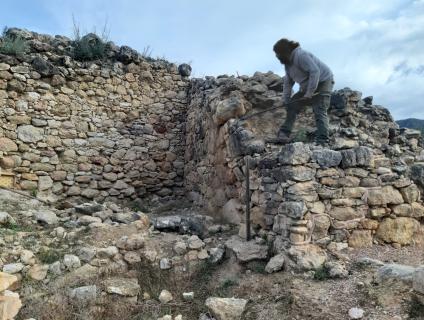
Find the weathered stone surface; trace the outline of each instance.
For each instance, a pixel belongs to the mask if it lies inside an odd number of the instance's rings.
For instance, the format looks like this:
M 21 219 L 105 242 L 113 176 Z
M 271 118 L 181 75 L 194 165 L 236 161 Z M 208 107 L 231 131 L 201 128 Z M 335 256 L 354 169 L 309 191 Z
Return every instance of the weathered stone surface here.
M 47 273 L 49 269 L 49 265 L 41 265 L 37 264 L 33 266 L 28 270 L 28 275 L 33 279 L 39 281 L 44 279 L 47 277 Z
M 31 125 L 23 125 L 18 127 L 17 132 L 18 138 L 24 142 L 33 143 L 34 143 L 43 139 L 44 134 L 44 130 L 33 126 Z
M 265 268 L 265 271 L 268 273 L 278 272 L 278 271 L 282 270 L 284 263 L 285 259 L 285 255 L 283 254 L 278 254 L 276 255 L 270 259 Z
M 417 220 L 410 218 L 400 217 L 395 219 L 387 218 L 382 221 L 379 225 L 376 235 L 377 237 L 385 242 L 392 243 L 398 243 L 402 245 L 406 245 L 412 243 L 414 234 L 418 229 L 420 224 Z
M 424 267 L 421 266 L 414 271 L 412 282 L 413 282 L 413 289 L 417 292 L 421 294 L 424 294 Z
M 412 184 L 408 186 L 400 189 L 400 191 L 402 195 L 405 202 L 410 204 L 417 201 L 420 197 L 420 192 L 416 185 Z
M 11 287 L 12 285 L 18 281 L 18 278 L 14 275 L 4 272 L 0 272 L 0 292 L 2 292 L 7 289 Z
M 55 213 L 50 211 L 39 211 L 34 214 L 35 218 L 38 222 L 50 225 L 56 224 L 60 221 L 59 220 Z
M 341 152 L 329 149 L 324 149 L 320 150 L 314 150 L 312 155 L 312 159 L 317 162 L 320 166 L 324 168 L 328 168 L 337 166 L 341 163 L 342 159 L 342 155 Z
M 112 278 L 104 281 L 105 289 L 106 287 L 106 292 L 123 296 L 127 296 L 131 297 L 136 296 L 140 293 L 140 289 L 141 289 L 137 279 L 135 278 Z
M 321 267 L 325 263 L 327 256 L 324 250 L 317 246 L 312 244 L 307 244 L 309 245 L 293 246 L 288 251 L 289 256 L 293 259 L 295 263 L 297 268 L 301 270 L 315 270 Z
M 280 153 L 279 158 L 279 162 L 283 164 L 289 164 L 293 165 L 304 164 L 310 160 L 312 153 L 308 145 L 304 144 L 301 142 L 295 142 L 297 143 L 288 144 L 283 147 Z
M 350 236 L 348 242 L 350 247 L 356 248 L 360 248 L 371 247 L 373 243 L 373 239 L 372 237 L 371 230 L 354 230 Z
M 229 249 L 233 251 L 240 262 L 248 262 L 254 260 L 263 260 L 267 258 L 268 254 L 268 247 L 265 245 L 260 245 L 252 241 L 247 242 L 236 236 L 234 236 L 225 242 L 225 246 Z
M 387 264 L 380 267 L 377 271 L 375 278 L 377 282 L 381 283 L 386 280 L 390 279 L 394 279 L 404 281 L 410 283 L 417 268 L 409 266 L 397 264 Z
M 22 306 L 22 304 L 18 293 L 12 292 L 7 290 L 2 293 L 0 301 L 0 314 L 2 315 L 2 319 L 8 320 L 10 319 L 14 319 L 17 314 Z
M 18 148 L 16 143 L 12 140 L 8 138 L 4 137 L 0 137 L 0 151 L 5 152 L 13 152 L 18 151 Z
M 84 286 L 75 288 L 70 290 L 69 295 L 70 297 L 75 299 L 86 303 L 87 302 L 94 301 L 97 297 L 97 286 L 95 285 L 87 285 L 89 286 Z
M 345 207 L 334 207 L 330 210 L 329 215 L 333 218 L 339 220 L 345 221 L 348 220 L 359 219 L 364 217 L 364 212 L 363 210 L 359 208 Z
M 216 110 L 214 116 L 214 121 L 218 124 L 216 125 L 221 125 L 228 121 L 229 119 L 238 117 L 242 115 L 246 112 L 243 102 L 240 96 L 234 95 L 224 100 L 220 101 L 216 107 Z
M 218 320 L 240 320 L 245 308 L 248 300 L 243 299 L 229 298 L 225 298 L 209 297 L 205 303 L 212 315 Z
M 173 299 L 173 297 L 171 293 L 167 290 L 162 290 L 158 298 L 161 303 L 167 303 L 172 301 Z
M 282 203 L 281 204 L 278 210 L 279 214 L 282 214 L 293 218 L 300 219 L 301 219 L 306 212 L 307 212 L 307 208 L 304 202 L 302 201 L 286 201 Z

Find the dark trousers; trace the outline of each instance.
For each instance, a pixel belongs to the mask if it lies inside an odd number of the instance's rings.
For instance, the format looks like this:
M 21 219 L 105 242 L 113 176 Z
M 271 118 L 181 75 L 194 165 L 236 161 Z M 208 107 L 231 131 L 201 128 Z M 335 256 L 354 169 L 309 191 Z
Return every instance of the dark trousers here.
M 315 140 L 319 141 L 327 141 L 329 137 L 329 123 L 328 118 L 327 111 L 330 105 L 331 92 L 333 88 L 334 82 L 331 78 L 331 80 L 320 82 L 315 92 L 320 95 L 313 97 L 312 102 L 313 111 L 315 116 L 316 128 L 317 127 Z M 297 115 L 302 108 L 296 106 L 287 106 L 287 116 L 283 125 L 281 126 L 280 131 L 281 132 L 288 136 L 291 134 Z M 303 97 L 304 92 L 296 92 L 291 99 L 292 101 Z

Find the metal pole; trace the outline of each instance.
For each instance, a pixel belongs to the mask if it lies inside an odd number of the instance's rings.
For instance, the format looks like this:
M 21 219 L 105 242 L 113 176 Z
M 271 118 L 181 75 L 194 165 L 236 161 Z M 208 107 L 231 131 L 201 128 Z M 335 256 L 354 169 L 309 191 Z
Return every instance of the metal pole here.
M 251 237 L 250 218 L 250 161 L 250 157 L 248 154 L 245 159 L 246 173 L 246 224 L 246 240 L 250 242 Z

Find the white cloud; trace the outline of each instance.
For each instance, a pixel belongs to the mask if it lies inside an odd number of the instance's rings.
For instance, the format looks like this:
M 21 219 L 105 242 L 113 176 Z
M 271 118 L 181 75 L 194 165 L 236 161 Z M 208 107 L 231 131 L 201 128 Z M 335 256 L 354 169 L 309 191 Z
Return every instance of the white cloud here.
M 414 116 L 424 119 L 424 76 L 422 71 L 424 58 L 424 0 L 351 0 L 347 1 L 331 0 L 297 0 L 287 1 L 263 0 L 259 2 L 252 0 L 205 0 L 201 1 L 179 0 L 172 1 L 126 0 L 117 1 L 107 0 L 77 0 L 73 1 L 57 0 L 40 0 L 37 5 L 43 5 L 56 27 L 49 33 L 72 35 L 72 13 L 88 32 L 93 26 L 102 27 L 107 17 L 111 31 L 110 38 L 119 44 L 127 44 L 141 51 L 148 45 L 153 49 L 153 56 L 164 56 L 172 61 L 181 62 L 192 61 L 196 76 L 227 74 L 252 74 L 256 71 L 274 71 L 282 75 L 283 69 L 272 53 L 272 44 L 281 37 L 290 37 L 299 41 L 304 48 L 314 53 L 331 67 L 335 74 L 336 88 L 348 86 L 374 96 L 374 102 L 389 107 L 395 118 Z

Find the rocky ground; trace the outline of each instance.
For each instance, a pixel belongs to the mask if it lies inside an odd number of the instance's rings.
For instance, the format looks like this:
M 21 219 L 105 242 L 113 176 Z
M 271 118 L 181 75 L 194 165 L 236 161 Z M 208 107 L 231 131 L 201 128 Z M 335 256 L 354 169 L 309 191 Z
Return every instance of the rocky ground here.
M 414 246 L 395 248 L 391 246 L 377 246 L 367 249 L 347 249 L 327 254 L 323 265 L 312 270 L 306 271 L 308 265 L 314 265 L 321 257 L 308 252 L 296 262 L 304 268 L 301 273 L 286 256 L 278 255 L 269 260 L 267 239 L 258 237 L 248 243 L 237 236 L 238 230 L 227 225 L 217 224 L 203 215 L 194 215 L 195 209 L 180 203 L 172 203 L 153 210 L 147 214 L 119 207 L 111 203 L 101 205 L 93 203 L 58 209 L 27 197 L 0 190 L 0 235 L 1 257 L 0 289 L 3 293 L 0 303 L 3 319 L 26 319 L 165 319 L 217 319 L 423 319 L 424 307 L 419 292 L 423 293 L 423 273 L 419 266 L 424 260 L 423 241 L 418 236 Z

